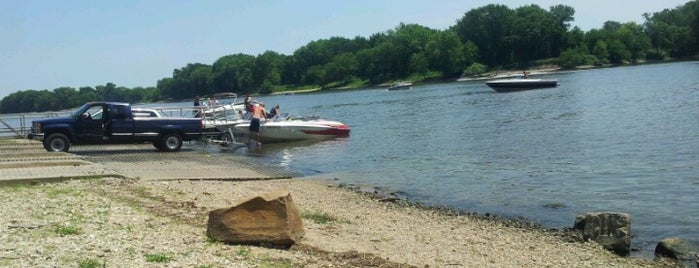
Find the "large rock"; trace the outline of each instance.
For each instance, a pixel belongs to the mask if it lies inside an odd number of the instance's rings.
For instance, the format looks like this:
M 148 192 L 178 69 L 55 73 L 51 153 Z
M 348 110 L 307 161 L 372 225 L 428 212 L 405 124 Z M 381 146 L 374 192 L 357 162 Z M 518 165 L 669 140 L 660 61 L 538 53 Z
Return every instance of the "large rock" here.
M 215 240 L 235 244 L 268 244 L 290 246 L 303 237 L 304 231 L 301 215 L 289 192 L 284 189 L 247 199 L 236 206 L 210 211 L 207 232 L 207 236 Z
M 630 252 L 630 215 L 625 213 L 587 213 L 589 214 L 577 216 L 575 222 L 574 229 L 581 231 L 584 240 L 593 240 L 601 245 L 605 248 L 621 256 L 627 256 Z
M 655 256 L 658 257 L 672 258 L 673 259 L 686 261 L 689 260 L 697 260 L 697 250 L 696 246 L 687 241 L 680 238 L 674 237 L 662 239 L 658 244 L 655 249 Z

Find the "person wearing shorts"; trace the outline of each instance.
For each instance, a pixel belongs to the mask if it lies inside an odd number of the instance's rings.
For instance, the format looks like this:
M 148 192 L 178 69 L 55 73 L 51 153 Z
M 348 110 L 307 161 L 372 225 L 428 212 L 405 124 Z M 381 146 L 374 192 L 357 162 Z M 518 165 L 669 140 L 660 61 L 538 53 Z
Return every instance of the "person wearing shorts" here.
M 254 138 L 257 142 L 257 146 L 261 146 L 260 129 L 261 118 L 267 119 L 264 104 L 254 104 L 252 107 L 252 119 L 250 123 L 249 129 L 250 133 L 248 143 Z

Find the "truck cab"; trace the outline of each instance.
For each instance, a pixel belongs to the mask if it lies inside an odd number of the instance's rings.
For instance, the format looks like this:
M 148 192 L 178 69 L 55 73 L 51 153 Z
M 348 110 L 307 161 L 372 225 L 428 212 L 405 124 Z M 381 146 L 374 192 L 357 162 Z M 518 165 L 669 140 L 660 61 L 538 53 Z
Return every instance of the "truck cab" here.
M 176 151 L 180 149 L 182 142 L 201 138 L 202 132 L 202 121 L 198 118 L 183 118 L 135 117 L 129 103 L 97 102 L 91 102 L 85 104 L 73 112 L 68 117 L 39 120 L 32 122 L 32 130 L 27 138 L 43 140 L 45 149 L 49 151 L 67 151 L 71 144 L 115 144 L 151 142 L 158 149 L 165 151 Z

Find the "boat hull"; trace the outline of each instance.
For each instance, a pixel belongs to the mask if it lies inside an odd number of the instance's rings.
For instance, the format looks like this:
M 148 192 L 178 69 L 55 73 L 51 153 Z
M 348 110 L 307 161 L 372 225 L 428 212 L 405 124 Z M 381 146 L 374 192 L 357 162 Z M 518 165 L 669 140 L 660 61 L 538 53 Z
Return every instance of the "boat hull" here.
M 308 140 L 317 140 L 330 139 L 349 136 L 350 132 L 350 128 L 340 122 L 332 121 L 304 122 L 304 123 L 290 121 L 276 122 L 263 122 L 260 126 L 260 137 L 263 143 L 271 143 L 295 141 Z M 250 133 L 249 128 L 249 120 L 232 125 L 219 127 L 222 131 L 228 128 L 237 136 L 249 137 Z
M 388 88 L 387 90 L 391 91 L 396 90 L 406 90 L 411 89 L 412 86 L 410 85 L 407 85 L 403 86 L 393 86 Z
M 412 83 L 408 82 L 400 82 L 395 84 L 394 84 L 387 88 L 387 90 L 391 91 L 394 90 L 404 90 L 411 89 L 412 87 Z
M 507 79 L 505 80 L 499 80 L 487 81 L 485 84 L 487 85 L 497 92 L 507 92 L 527 90 L 533 89 L 558 87 L 558 81 L 555 79 Z

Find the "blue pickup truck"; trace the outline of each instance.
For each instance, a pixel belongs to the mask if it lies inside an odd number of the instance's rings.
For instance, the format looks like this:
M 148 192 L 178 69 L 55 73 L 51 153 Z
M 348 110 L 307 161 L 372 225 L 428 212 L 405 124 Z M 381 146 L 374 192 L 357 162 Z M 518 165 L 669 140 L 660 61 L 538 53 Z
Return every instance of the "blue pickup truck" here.
M 126 103 L 102 102 L 91 102 L 83 105 L 67 117 L 46 119 L 33 121 L 31 130 L 28 135 L 29 139 L 42 140 L 44 148 L 48 151 L 60 151 L 67 152 L 72 144 L 107 144 L 152 143 L 154 147 L 162 151 L 179 151 L 184 141 L 198 140 L 202 137 L 203 123 L 200 118 L 159 118 L 134 116 L 130 104 Z

